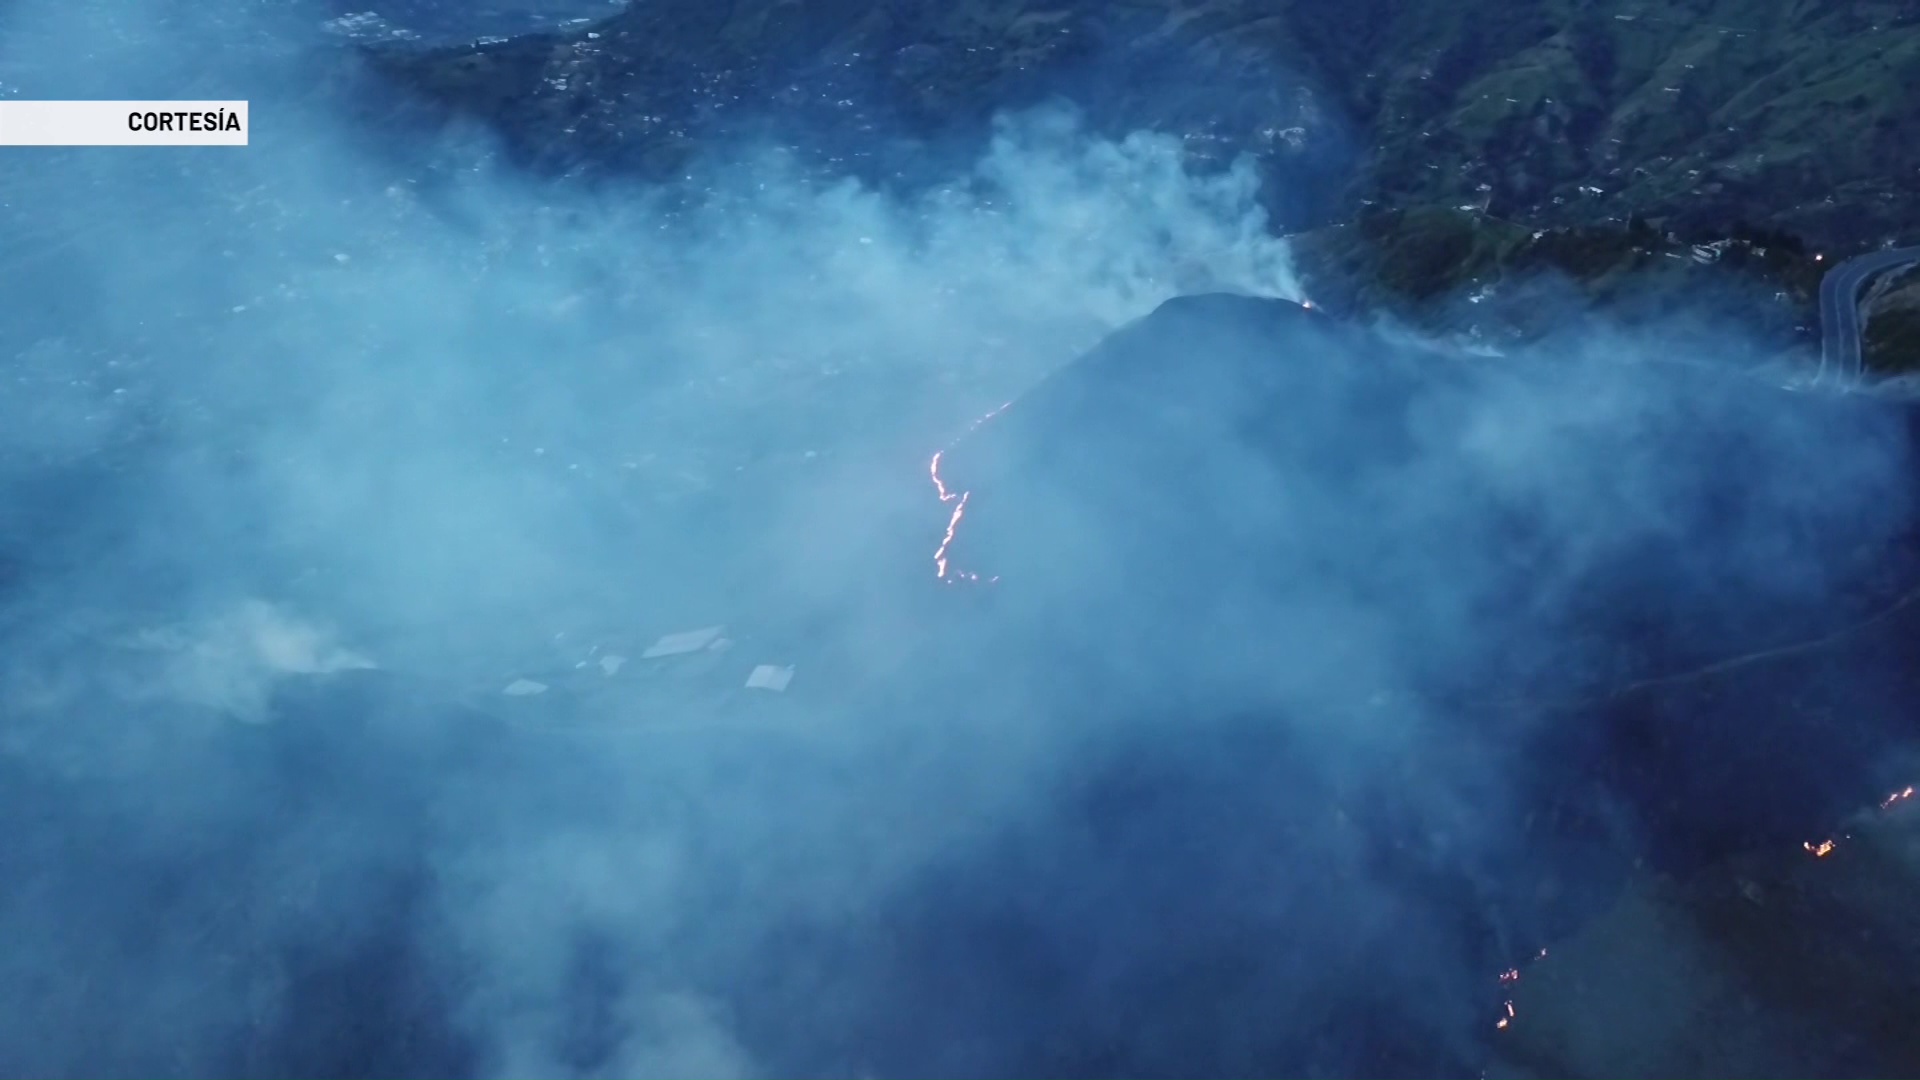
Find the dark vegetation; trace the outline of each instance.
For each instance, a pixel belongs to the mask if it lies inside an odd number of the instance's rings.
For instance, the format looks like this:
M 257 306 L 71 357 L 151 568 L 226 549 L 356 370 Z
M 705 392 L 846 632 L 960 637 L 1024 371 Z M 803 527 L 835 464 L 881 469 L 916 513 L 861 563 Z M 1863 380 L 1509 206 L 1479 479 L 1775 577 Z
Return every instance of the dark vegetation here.
M 1811 339 L 1819 281 L 1827 264 L 1815 260 L 1804 242 L 1788 232 L 1739 224 L 1724 232 L 1687 235 L 1641 217 L 1582 226 L 1530 228 L 1474 209 L 1425 207 L 1401 210 L 1369 209 L 1351 225 L 1311 230 L 1292 238 L 1308 294 L 1320 305 L 1343 314 L 1388 311 L 1431 328 L 1458 331 L 1470 328 L 1492 341 L 1531 340 L 1590 318 L 1639 319 L 1676 315 L 1718 315 L 1777 343 Z
M 1544 270 L 1596 309 L 1639 318 L 1705 296 L 1704 309 L 1759 305 L 1761 332 L 1777 342 L 1806 334 L 1813 318 L 1810 247 L 1834 259 L 1896 237 L 1920 212 L 1920 114 L 1904 105 L 1920 93 L 1920 15 L 1890 0 L 1835 7 L 1784 0 L 1551 0 L 1413 4 L 1376 0 L 1330 5 L 1297 0 L 1134 0 L 1118 4 L 988 2 L 869 5 L 840 0 L 763 0 L 721 7 L 685 0 L 650 0 L 593 27 L 468 48 L 378 51 L 375 66 L 449 110 L 496 126 L 521 161 L 555 172 L 677 177 L 729 140 L 768 137 L 799 147 L 823 168 L 889 186 L 942 175 L 973 152 L 994 112 L 1064 96 L 1083 107 L 1093 128 L 1115 133 L 1145 128 L 1181 133 L 1202 163 L 1253 155 L 1267 181 L 1264 197 L 1277 228 L 1309 232 L 1303 258 L 1335 307 L 1378 305 L 1430 320 L 1435 306 L 1507 276 Z M 1746 241 L 1711 272 L 1683 278 L 1663 256 L 1726 238 Z M 1510 317 L 1529 336 L 1531 302 Z
M 1873 314 L 1867 325 L 1864 344 L 1868 362 L 1878 370 L 1905 375 L 1920 371 L 1920 306 L 1900 306 L 1887 308 Z
M 840 130 L 966 140 L 993 111 L 1063 94 L 1084 104 L 1099 127 L 1149 127 L 1197 136 L 1202 155 L 1255 154 L 1277 180 L 1271 203 L 1282 225 L 1294 229 L 1346 218 L 1366 200 L 1390 207 L 1487 202 L 1492 213 L 1531 224 L 1575 225 L 1639 215 L 1666 220 L 1685 233 L 1724 232 L 1737 220 L 1790 230 L 1828 247 L 1875 243 L 1912 217 L 1920 155 L 1920 116 L 1905 105 L 1920 93 L 1920 15 L 1892 0 L 1833 7 L 1790 0 L 1550 0 L 1477 0 L 1445 5 L 1368 0 L 1332 5 L 1296 0 L 1133 0 L 1120 4 L 987 2 L 868 5 L 847 0 L 760 0 L 721 7 L 689 0 L 650 0 L 592 28 L 458 50 L 380 53 L 383 69 L 452 107 L 498 124 L 521 154 L 546 166 L 670 170 L 684 164 L 688 136 L 783 112 L 814 136 Z

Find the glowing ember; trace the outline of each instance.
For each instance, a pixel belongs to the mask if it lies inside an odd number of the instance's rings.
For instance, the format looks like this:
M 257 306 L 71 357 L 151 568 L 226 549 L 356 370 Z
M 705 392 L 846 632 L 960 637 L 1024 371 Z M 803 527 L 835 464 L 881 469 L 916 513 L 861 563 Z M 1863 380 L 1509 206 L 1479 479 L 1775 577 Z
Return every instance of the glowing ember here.
M 1837 837 L 1829 837 L 1819 842 L 1803 842 L 1802 848 L 1817 858 L 1827 857 L 1836 850 L 1841 839 L 1852 839 L 1851 834 L 1842 833 Z M 1909 785 L 1888 795 L 1878 803 L 1879 809 L 1884 812 L 1897 805 L 1912 799 L 1920 789 L 1920 785 Z M 1508 1028 L 1515 1015 L 1514 1003 L 1509 999 L 1504 1003 L 1505 1015 L 1498 1019 L 1495 1026 L 1503 1030 Z M 1521 973 L 1520 968 L 1512 967 L 1501 972 L 1497 978 L 1503 986 L 1513 984 L 1519 980 Z M 1540 948 L 1537 958 L 1544 958 L 1547 954 L 1547 948 Z
M 1504 1002 L 1505 1015 L 1498 1019 L 1495 1026 L 1499 1030 L 1504 1030 L 1510 1025 L 1516 1014 L 1513 1001 L 1509 999 Z M 1510 985 L 1519 981 L 1522 973 L 1519 967 L 1510 967 L 1498 975 L 1499 982 L 1504 985 Z M 1536 955 L 1536 960 L 1547 956 L 1548 951 L 1547 947 L 1541 947 Z
M 981 581 L 979 573 L 951 568 L 948 553 L 966 509 L 971 492 L 950 490 L 940 475 L 940 464 L 946 449 L 933 453 L 929 467 L 929 475 L 941 502 L 952 506 L 944 534 L 934 554 L 937 579 L 951 583 L 957 581 Z M 967 429 L 968 435 L 1012 405 L 1007 402 L 974 420 Z
M 934 453 L 930 465 L 930 475 L 941 503 L 953 503 L 944 534 L 934 554 L 937 577 L 944 580 L 974 579 L 978 576 L 961 573 L 949 578 L 949 565 L 948 552 L 964 514 L 970 492 L 953 492 L 948 490 L 939 474 L 939 463 L 945 451 Z
M 1912 798 L 1916 792 L 1916 785 L 1909 785 L 1888 795 L 1878 804 L 1881 811 L 1887 811 L 1896 805 Z M 1803 848 L 1817 857 L 1825 857 L 1837 847 L 1838 840 L 1830 837 L 1817 844 L 1810 842 L 1803 842 Z M 1842 838 L 1851 839 L 1850 834 L 1843 834 Z
M 1817 858 L 1827 857 L 1836 850 L 1841 839 L 1852 840 L 1851 834 L 1843 832 L 1837 837 L 1830 837 L 1818 842 L 1803 842 L 1802 848 Z M 1920 785 L 1909 785 L 1888 795 L 1877 804 L 1883 813 L 1897 805 L 1912 799 L 1920 789 Z M 1504 1003 L 1505 1015 L 1497 1020 L 1495 1027 L 1501 1030 L 1508 1028 L 1515 1015 L 1514 1003 L 1509 999 Z M 1509 986 L 1520 979 L 1521 971 L 1518 967 L 1511 967 L 1499 973 L 1498 980 L 1503 986 Z M 1544 947 L 1539 950 L 1536 959 L 1546 957 L 1548 950 Z

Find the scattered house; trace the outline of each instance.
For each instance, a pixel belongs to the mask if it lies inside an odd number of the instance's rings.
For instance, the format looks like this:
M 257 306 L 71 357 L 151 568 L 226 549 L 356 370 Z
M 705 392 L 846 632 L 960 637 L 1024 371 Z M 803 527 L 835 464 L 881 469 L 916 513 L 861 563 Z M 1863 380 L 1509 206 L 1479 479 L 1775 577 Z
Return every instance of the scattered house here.
M 718 648 L 724 626 L 712 626 L 704 628 L 666 635 L 660 638 L 642 654 L 642 659 L 654 659 L 693 653 L 710 648 Z
M 1707 244 L 1694 245 L 1691 250 L 1693 261 L 1704 265 L 1718 262 L 1724 253 L 1734 243 L 1729 238 Z
M 762 689 L 774 692 L 784 692 L 792 680 L 795 670 L 793 666 L 758 665 L 753 669 L 746 682 L 745 687 L 753 689 Z

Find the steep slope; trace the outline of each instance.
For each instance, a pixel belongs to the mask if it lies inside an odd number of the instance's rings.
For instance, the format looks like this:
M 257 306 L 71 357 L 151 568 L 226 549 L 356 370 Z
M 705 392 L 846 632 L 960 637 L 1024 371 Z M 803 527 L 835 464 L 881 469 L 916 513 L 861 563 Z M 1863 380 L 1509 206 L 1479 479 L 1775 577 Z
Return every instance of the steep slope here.
M 1400 210 L 1368 209 L 1350 222 L 1294 234 L 1288 238 L 1305 291 L 1317 305 L 1336 313 L 1388 311 L 1431 330 L 1497 348 L 1550 335 L 1576 339 L 1581 331 L 1662 321 L 1676 345 L 1721 358 L 1744 354 L 1753 362 L 1792 365 L 1818 340 L 1818 289 L 1830 262 L 1789 233 L 1736 224 L 1734 229 L 1686 234 L 1652 228 L 1644 219 L 1531 229 L 1473 208 L 1419 207 Z M 1746 336 L 1730 339 L 1727 327 L 1743 327 Z
M 1512 979 L 1512 1018 L 1502 1031 L 1507 1051 L 1540 1076 L 1751 1074 L 1902 1075 L 1920 1063 L 1920 1044 L 1909 1021 L 1916 994 L 1913 975 L 1920 935 L 1910 901 L 1920 877 L 1913 855 L 1920 818 L 1905 786 L 1851 819 L 1830 849 L 1823 840 L 1746 853 L 1693 877 L 1641 880 L 1616 909 Z M 1621 1027 L 1632 1027 L 1638 1038 L 1616 1038 Z
M 1920 284 L 1909 274 L 1885 282 L 1885 288 L 1876 288 L 1864 307 L 1868 319 L 1864 333 L 1863 348 L 1869 365 L 1885 371 L 1909 375 L 1920 365 Z
M 1914 211 L 1902 177 L 1911 173 L 1916 120 L 1902 104 L 1920 87 L 1920 16 L 1898 4 L 1821 5 L 1787 0 L 1713 0 L 1706 2 L 1529 5 L 1532 17 L 1499 7 L 1413 5 L 1433 20 L 1453 11 L 1459 24 L 1418 28 L 1410 37 L 1439 47 L 1415 79 L 1398 79 L 1372 115 L 1382 150 L 1373 185 L 1388 200 L 1432 191 L 1469 199 L 1489 190 L 1498 206 L 1578 219 L 1636 211 L 1720 220 L 1768 220 L 1831 237 L 1870 236 Z
M 698 705 L 663 668 L 580 666 L 603 700 L 552 692 L 532 716 L 494 683 L 471 699 L 430 672 L 280 676 L 257 725 L 124 694 L 125 642 L 26 653 L 57 693 L 25 694 L 0 769 L 11 840 L 8 974 L 35 992 L 1 1026 L 13 1058 L 47 1074 L 168 1070 L 283 1075 L 1479 1075 L 1497 1050 L 1498 973 L 1604 912 L 1644 866 L 1685 875 L 1745 848 L 1799 845 L 1890 784 L 1882 772 L 1919 695 L 1907 410 L 1884 402 L 1816 399 L 1657 364 L 1488 365 L 1404 346 L 1290 304 L 1211 294 L 1175 301 L 1120 331 L 956 444 L 935 472 L 968 497 L 952 557 L 982 578 L 934 582 L 925 557 L 952 504 L 925 498 L 926 529 L 883 537 L 912 558 L 910 576 L 876 557 L 873 594 L 813 630 L 865 647 L 838 673 L 815 664 L 758 724 L 730 678 L 732 707 Z M 1892 979 L 1872 1008 L 1766 993 L 1758 1006 L 1776 1034 L 1811 1016 L 1833 1026 L 1795 1046 L 1814 1075 L 1909 1050 L 1909 1033 L 1871 1024 L 1912 1013 L 1911 986 Z M 1621 990 L 1559 1009 L 1525 997 L 1529 1061 L 1585 1063 L 1577 1027 L 1601 1005 L 1620 1011 L 1606 1046 L 1651 1047 L 1672 1030 Z M 1746 1058 L 1709 1052 L 1675 1068 L 1718 1076 Z M 649 615 L 621 594 L 614 612 L 637 625 Z M 597 709 L 625 723 L 574 726 Z
M 1800 875 L 1797 897 L 1724 898 L 1729 860 L 1757 850 L 1775 870 L 1869 799 L 1905 781 L 1886 772 L 1888 748 L 1910 741 L 1920 570 L 1908 509 L 1912 493 L 1903 406 L 1813 399 L 1678 366 L 1563 363 L 1491 367 L 1392 345 L 1286 303 L 1208 295 L 1167 303 L 983 425 L 941 462 L 941 473 L 969 502 L 952 558 L 991 581 L 998 640 L 1100 685 L 1085 707 L 1105 717 L 1158 714 L 1177 735 L 1169 764 L 1129 761 L 1126 782 L 1172 802 L 1186 766 L 1213 747 L 1236 764 L 1207 791 L 1281 865 L 1311 868 L 1348 917 L 1334 917 L 1265 882 L 1304 921 L 1278 926 L 1236 901 L 1190 900 L 1202 924 L 1312 958 L 1332 988 L 1365 984 L 1387 1016 L 1414 1017 L 1403 973 L 1382 957 L 1434 954 L 1433 919 L 1482 944 L 1495 970 L 1547 946 L 1653 873 L 1710 879 L 1679 915 L 1767 905 L 1763 927 L 1673 924 L 1631 978 L 1567 987 L 1604 961 L 1542 962 L 1563 981 L 1527 987 L 1518 1053 L 1549 1068 L 1602 1076 L 1630 1059 L 1676 1075 L 1720 1075 L 1767 1051 L 1804 1069 L 1890 1075 L 1914 1065 L 1912 1041 L 1890 1020 L 1917 1006 L 1910 979 L 1845 977 L 1875 965 L 1878 946 L 1832 928 L 1828 915 L 1859 900 L 1833 890 L 1899 890 L 1910 867 L 1862 880 Z M 1320 1023 L 1363 1031 L 1380 1056 L 1356 1060 L 1385 1075 L 1424 1058 L 1404 1041 L 1422 1034 L 1309 1011 L 1267 1028 L 1266 1059 L 1221 1057 L 1227 1068 L 1300 1067 L 1292 1043 Z M 1772 1039 L 1763 1052 L 1640 999 L 1632 978 L 1672 981 L 1671 998 L 1705 1001 Z M 1393 932 L 1366 925 L 1364 884 L 1432 874 L 1433 891 Z M 1079 849 L 1032 836 L 1013 866 L 1078 865 Z M 1110 808 L 1091 797 L 1059 813 L 1096 835 Z M 1340 808 L 1317 836 L 1291 815 L 1319 798 Z M 1349 951 L 1338 960 L 1316 951 L 1305 925 L 1321 925 Z M 1191 991 L 1201 1011 L 1245 1006 L 1218 988 Z M 1794 967 L 1824 980 L 1820 996 L 1796 991 L 1779 973 Z M 1824 479 L 1805 472 L 1804 447 L 1837 451 Z M 1484 1034 L 1505 1041 L 1497 997 L 1488 1003 Z M 1147 872 L 1114 854 L 1087 873 Z M 1258 782 L 1272 793 L 1248 806 L 1238 801 Z M 1225 874 L 1196 879 L 1231 893 Z M 1185 822 L 1195 839 L 1218 823 Z M 1224 946 L 1209 962 L 1235 971 Z M 1793 944 L 1817 936 L 1823 956 Z
M 1173 301 L 1025 396 L 945 456 L 940 474 L 970 500 L 951 554 L 957 565 L 993 578 L 1009 636 L 1029 623 L 1058 650 L 1100 653 L 1139 700 L 1190 693 L 1192 685 L 1256 709 L 1304 695 L 1324 708 L 1359 708 L 1379 690 L 1469 705 L 1460 722 L 1495 703 L 1535 714 L 1586 701 L 1551 737 L 1581 740 L 1618 723 L 1621 739 L 1696 740 L 1671 788 L 1740 801 L 1739 811 L 1651 804 L 1645 810 L 1676 828 L 1710 832 L 1728 822 L 1753 831 L 1837 768 L 1851 738 L 1783 755 L 1764 738 L 1720 746 L 1732 733 L 1765 725 L 1788 744 L 1816 742 L 1813 713 L 1767 709 L 1749 692 L 1729 687 L 1713 705 L 1685 696 L 1684 687 L 1614 699 L 1613 691 L 1828 635 L 1900 609 L 1919 582 L 1908 532 L 1907 411 L 1895 405 L 1813 399 L 1689 366 L 1568 362 L 1485 367 L 1454 356 L 1396 347 L 1287 303 L 1212 296 Z M 1830 447 L 1850 479 L 1817 481 L 1796 447 Z M 1804 674 L 1805 695 L 1845 698 L 1855 692 L 1828 671 Z M 1760 806 L 1733 794 L 1762 772 L 1781 778 Z M 1852 806 L 1853 794 L 1837 805 L 1803 804 L 1807 825 Z
M 764 123 L 871 155 L 876 132 L 932 137 L 974 132 L 989 113 L 1062 94 L 1081 103 L 1101 126 L 1179 131 L 1206 157 L 1255 153 L 1277 181 L 1271 200 L 1287 221 L 1302 223 L 1343 215 L 1362 199 L 1397 205 L 1489 200 L 1501 214 L 1565 223 L 1645 215 L 1790 225 L 1826 242 L 1875 241 L 1916 209 L 1908 180 L 1920 163 L 1920 122 L 1904 105 L 1920 87 L 1920 16 L 1890 0 L 1834 8 L 1801 0 L 1625 0 L 1411 4 L 1366 0 L 1336 6 L 1304 0 L 1139 0 L 1110 4 L 1008 0 L 871 5 L 832 0 L 754 0 L 726 5 L 651 0 L 587 30 L 426 54 L 387 53 L 387 70 L 457 108 L 499 123 L 522 153 L 551 166 L 637 167 L 666 174 L 684 165 L 702 135 Z M 887 176 L 913 156 L 841 163 Z

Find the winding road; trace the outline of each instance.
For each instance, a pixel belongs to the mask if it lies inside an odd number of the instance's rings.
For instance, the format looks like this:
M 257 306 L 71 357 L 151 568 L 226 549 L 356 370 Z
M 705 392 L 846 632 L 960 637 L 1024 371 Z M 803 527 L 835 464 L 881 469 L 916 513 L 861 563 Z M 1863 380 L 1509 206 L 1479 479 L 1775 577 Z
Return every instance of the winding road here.
M 1862 320 L 1859 304 L 1861 293 L 1869 281 L 1882 274 L 1920 262 L 1920 247 L 1905 247 L 1877 251 L 1855 257 L 1834 265 L 1822 279 L 1820 291 L 1820 313 L 1822 333 L 1822 349 L 1817 378 L 1823 380 L 1831 371 L 1842 378 L 1857 379 L 1865 373 L 1862 349 Z

